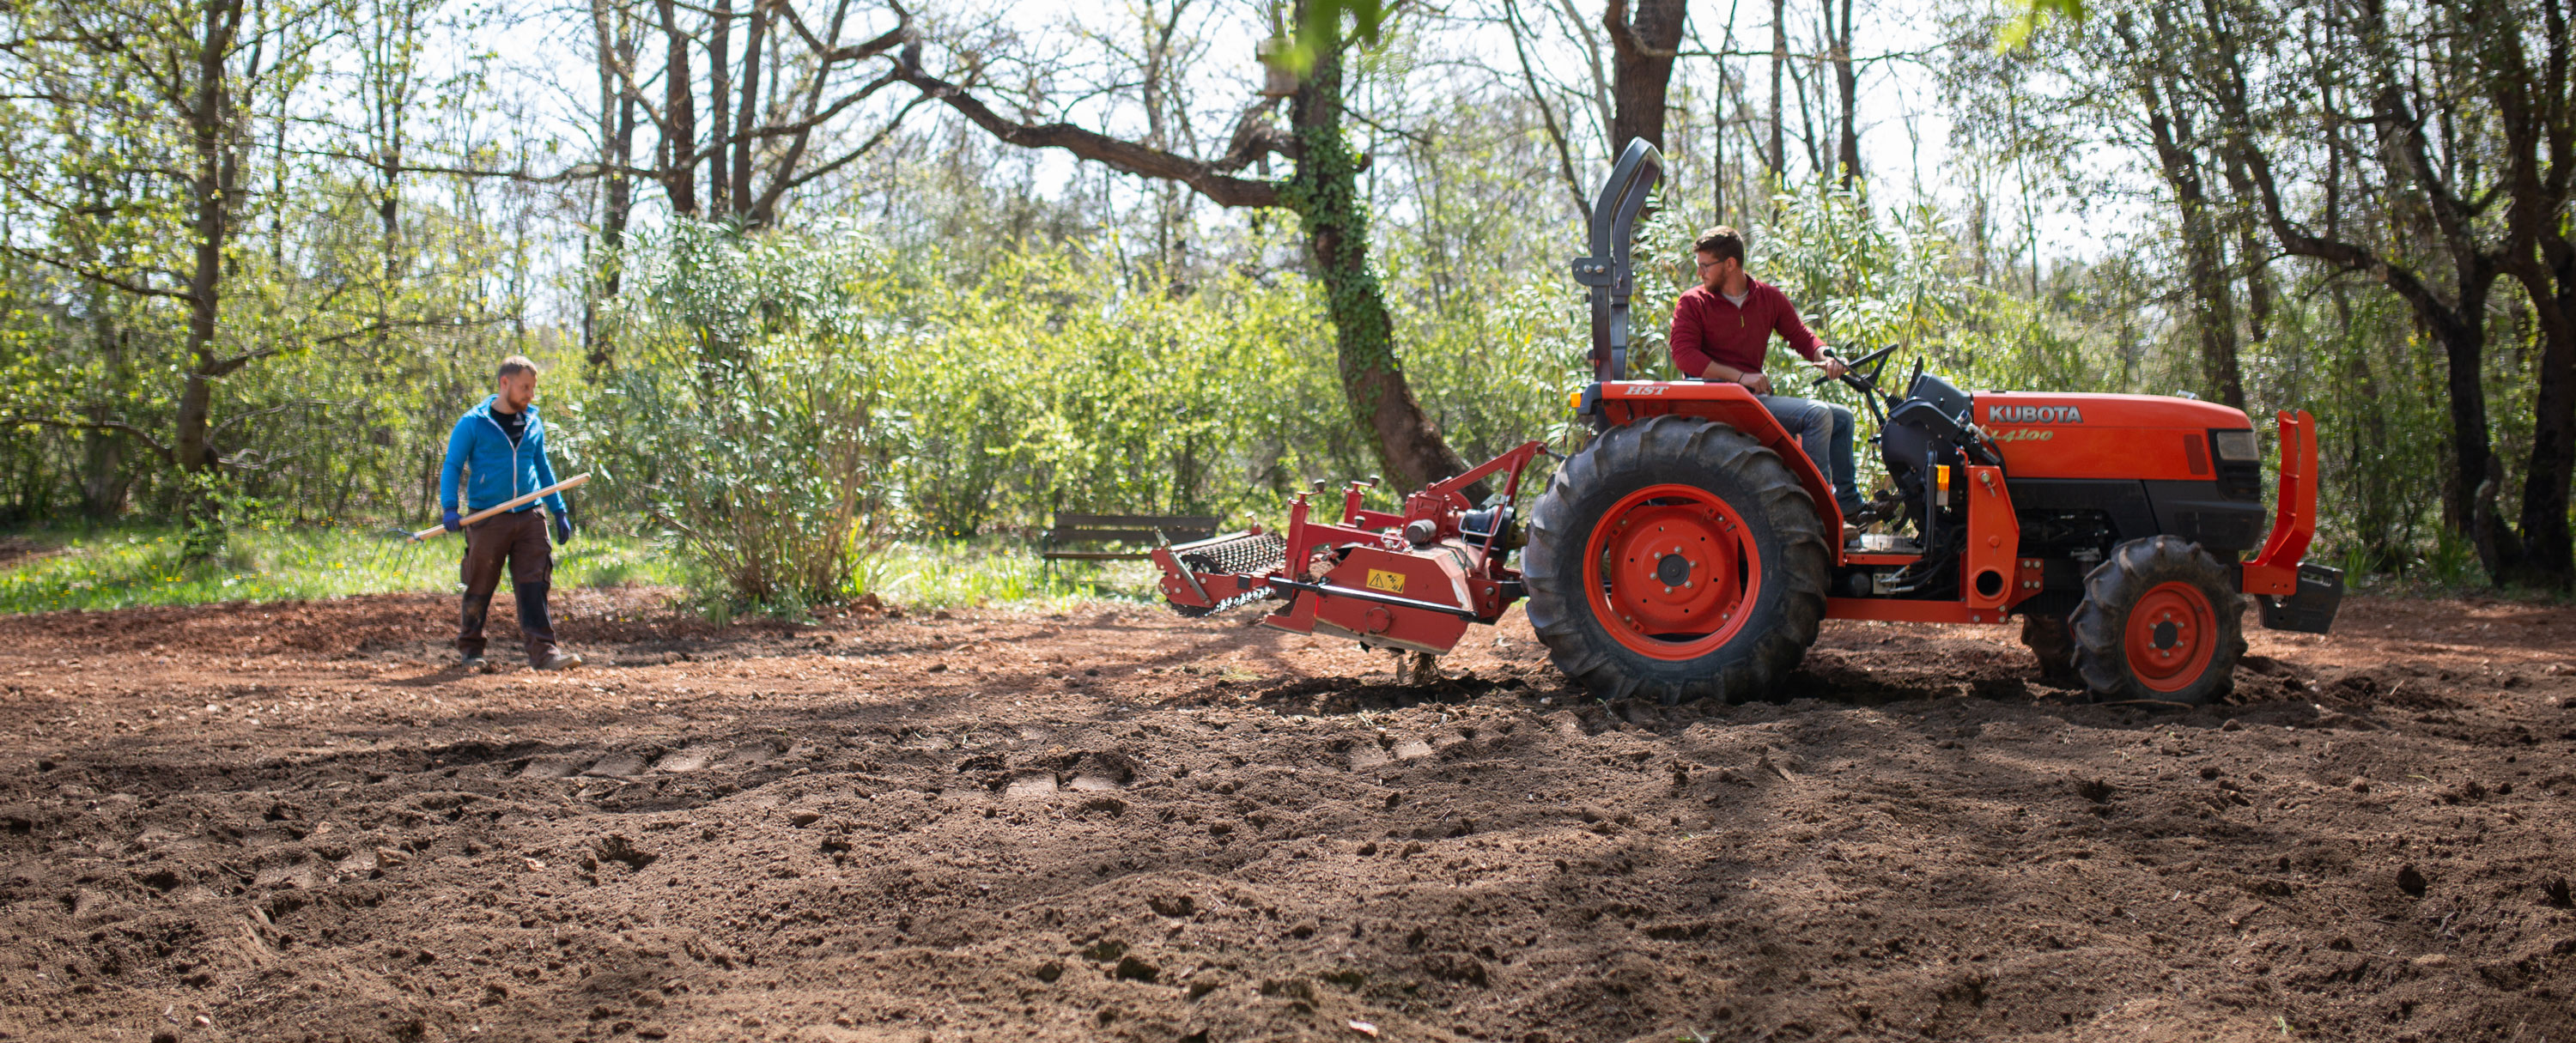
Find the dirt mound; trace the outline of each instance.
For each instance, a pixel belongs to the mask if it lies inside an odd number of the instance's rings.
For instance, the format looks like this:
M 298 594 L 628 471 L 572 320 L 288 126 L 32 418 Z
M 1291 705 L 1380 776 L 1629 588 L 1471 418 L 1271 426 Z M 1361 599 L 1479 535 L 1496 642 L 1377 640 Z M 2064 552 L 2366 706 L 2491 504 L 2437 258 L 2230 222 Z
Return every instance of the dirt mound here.
M 12 1039 L 345 1040 L 1604 1040 L 1876 1038 L 2563 1039 L 2576 1034 L 2576 854 L 2566 836 L 2576 781 L 2576 612 L 2526 606 L 2357 600 L 2330 639 L 2260 633 L 2227 707 L 2094 706 L 2041 680 L 2009 630 L 1834 623 L 1777 703 L 1676 707 L 1592 701 L 1563 686 L 1521 620 L 1475 635 L 1435 684 L 1396 686 L 1392 658 L 1300 636 L 1128 607 L 717 628 L 667 612 L 654 592 L 582 592 L 560 606 L 562 633 L 601 669 L 469 676 L 445 668 L 452 603 L 423 597 L 0 619 L 0 1032 Z

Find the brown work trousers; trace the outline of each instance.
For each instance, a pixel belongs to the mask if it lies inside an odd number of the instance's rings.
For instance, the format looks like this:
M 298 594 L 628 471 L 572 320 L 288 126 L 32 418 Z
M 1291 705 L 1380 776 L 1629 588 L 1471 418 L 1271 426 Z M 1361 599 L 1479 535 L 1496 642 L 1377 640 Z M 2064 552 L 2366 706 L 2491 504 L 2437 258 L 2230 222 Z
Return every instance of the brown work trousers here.
M 465 528 L 466 547 L 460 571 L 465 589 L 457 647 L 465 657 L 482 656 L 486 645 L 484 631 L 488 609 L 506 563 L 513 583 L 519 624 L 531 663 L 542 663 L 558 649 L 546 606 L 552 563 L 545 514 L 533 508 L 488 519 Z

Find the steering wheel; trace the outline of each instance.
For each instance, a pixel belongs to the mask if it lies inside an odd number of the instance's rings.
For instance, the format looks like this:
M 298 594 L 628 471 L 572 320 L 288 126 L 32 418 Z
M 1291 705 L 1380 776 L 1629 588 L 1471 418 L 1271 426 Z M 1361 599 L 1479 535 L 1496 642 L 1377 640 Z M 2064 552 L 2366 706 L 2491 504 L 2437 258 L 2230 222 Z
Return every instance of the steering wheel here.
M 1880 397 L 1877 381 L 1888 357 L 1900 345 L 1890 344 L 1845 363 L 1846 371 L 1839 377 L 1818 377 L 1810 386 L 1810 390 L 1823 386 L 1826 382 L 1837 380 L 1860 392 L 1869 399 Z M 1826 357 L 1837 357 L 1827 348 Z

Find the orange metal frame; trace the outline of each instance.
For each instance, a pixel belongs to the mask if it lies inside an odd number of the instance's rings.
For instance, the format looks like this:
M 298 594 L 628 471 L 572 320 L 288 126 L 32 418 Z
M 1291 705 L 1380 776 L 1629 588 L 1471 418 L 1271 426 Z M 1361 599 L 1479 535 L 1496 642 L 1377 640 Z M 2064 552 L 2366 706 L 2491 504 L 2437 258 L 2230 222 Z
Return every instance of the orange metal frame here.
M 1597 407 L 1609 422 L 1619 426 L 1657 415 L 1680 415 L 1724 423 L 1755 438 L 1781 458 L 1814 501 L 1828 532 L 1839 532 L 1842 520 L 1829 480 L 1751 391 L 1738 384 L 1713 382 L 1606 382 L 1599 384 Z
M 1986 623 L 2002 622 L 2011 606 L 2037 592 L 2038 561 L 2018 557 L 2019 524 L 2001 468 L 1970 464 L 1960 469 L 1965 476 L 1949 486 L 1966 499 L 1967 548 L 1961 562 L 1961 599 L 1948 601 L 1886 598 L 1827 598 L 1827 618 L 1899 622 Z M 1903 565 L 1918 559 L 1910 555 L 1849 553 L 1842 556 L 1847 565 Z
M 1968 547 L 1962 561 L 1962 598 L 1954 601 L 1866 598 L 1828 598 L 1826 617 L 1897 622 L 2002 623 L 2013 606 L 2039 592 L 2041 562 L 2018 557 L 2018 521 L 2000 468 L 1969 465 L 1963 483 L 1967 500 Z M 2292 595 L 2298 591 L 2298 566 L 2314 536 L 2318 468 L 2313 416 L 2304 411 L 2283 411 L 2278 418 L 2281 450 L 2275 522 L 2268 540 L 2256 557 L 2242 566 L 2241 591 L 2250 594 Z M 1846 565 L 1902 565 L 1915 559 L 1908 555 L 1852 553 L 1841 556 Z
M 2278 413 L 2280 462 L 2275 523 L 2265 544 L 2255 559 L 2242 565 L 2241 591 L 2249 594 L 2294 595 L 2298 592 L 2298 567 L 2315 534 L 2318 455 L 2313 416 L 2303 410 Z

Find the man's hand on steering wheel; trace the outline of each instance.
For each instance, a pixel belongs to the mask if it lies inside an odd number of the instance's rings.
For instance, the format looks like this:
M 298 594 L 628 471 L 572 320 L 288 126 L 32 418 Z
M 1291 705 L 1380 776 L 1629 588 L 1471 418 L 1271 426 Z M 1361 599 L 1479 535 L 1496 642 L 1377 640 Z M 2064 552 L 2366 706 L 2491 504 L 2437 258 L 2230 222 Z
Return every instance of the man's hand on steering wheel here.
M 1820 374 L 1810 386 L 1810 390 L 1823 387 L 1826 383 L 1841 379 L 1846 383 L 1852 383 L 1847 377 L 1851 372 L 1850 366 L 1834 354 L 1830 348 L 1819 348 L 1821 358 L 1808 364 Z

